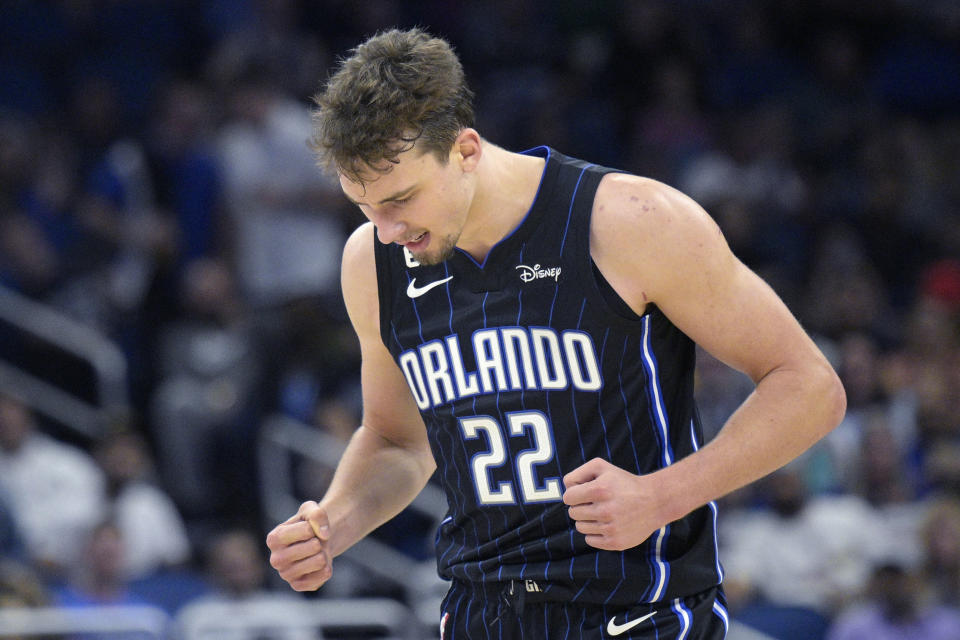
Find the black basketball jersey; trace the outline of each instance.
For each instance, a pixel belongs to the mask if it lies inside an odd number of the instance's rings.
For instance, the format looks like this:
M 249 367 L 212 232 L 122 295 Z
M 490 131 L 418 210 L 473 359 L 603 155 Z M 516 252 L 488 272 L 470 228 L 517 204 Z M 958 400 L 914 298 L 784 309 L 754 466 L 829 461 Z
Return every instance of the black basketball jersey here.
M 693 398 L 695 345 L 652 305 L 639 317 L 621 300 L 593 265 L 588 246 L 590 218 L 596 189 L 607 169 L 567 157 L 542 146 L 526 153 L 547 158 L 536 198 L 521 224 L 491 250 L 482 264 L 458 248 L 445 263 L 422 267 L 401 246 L 375 241 L 382 339 L 399 364 L 423 417 L 450 510 L 436 533 L 440 576 L 468 581 L 532 580 L 536 590 L 561 589 L 571 601 L 618 604 L 658 601 L 699 592 L 721 582 L 716 542 L 716 506 L 712 503 L 657 531 L 642 545 L 619 553 L 588 547 L 562 504 L 562 476 L 597 456 L 633 473 L 651 473 L 695 451 L 703 438 Z

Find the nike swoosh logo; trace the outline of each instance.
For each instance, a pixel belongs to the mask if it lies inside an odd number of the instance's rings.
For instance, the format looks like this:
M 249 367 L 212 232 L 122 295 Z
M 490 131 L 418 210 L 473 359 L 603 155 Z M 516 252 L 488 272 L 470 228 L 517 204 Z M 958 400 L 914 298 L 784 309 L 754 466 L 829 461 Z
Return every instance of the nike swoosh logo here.
M 415 286 L 416 278 L 411 280 L 406 291 L 407 295 L 411 298 L 416 298 L 423 295 L 430 290 L 451 280 L 454 276 L 448 276 L 450 277 L 435 281 L 421 287 Z
M 658 612 L 654 611 L 646 615 L 623 624 L 617 624 L 614 616 L 609 620 L 606 630 L 607 634 L 611 636 L 618 636 L 642 623 L 655 615 Z

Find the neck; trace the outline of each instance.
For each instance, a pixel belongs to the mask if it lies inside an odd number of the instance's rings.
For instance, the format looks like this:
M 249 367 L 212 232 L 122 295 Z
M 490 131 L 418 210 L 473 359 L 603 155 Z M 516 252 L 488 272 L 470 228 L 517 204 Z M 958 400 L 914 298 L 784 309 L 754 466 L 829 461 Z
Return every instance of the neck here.
M 477 170 L 477 181 L 473 200 L 470 207 L 467 220 L 457 246 L 471 255 L 478 261 L 485 259 L 491 248 L 515 229 L 520 224 L 532 205 L 537 193 L 545 162 L 543 158 L 511 152 L 484 141 L 484 154 L 480 165 Z

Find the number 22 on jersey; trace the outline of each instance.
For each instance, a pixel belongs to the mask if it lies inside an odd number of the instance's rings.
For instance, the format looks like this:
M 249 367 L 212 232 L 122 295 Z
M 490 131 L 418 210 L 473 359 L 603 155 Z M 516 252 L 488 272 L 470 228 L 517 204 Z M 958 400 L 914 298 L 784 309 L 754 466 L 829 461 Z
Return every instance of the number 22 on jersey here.
M 552 427 L 547 417 L 539 411 L 519 411 L 506 414 L 506 431 L 494 418 L 487 416 L 477 416 L 458 419 L 465 438 L 471 440 L 484 436 L 488 445 L 485 451 L 474 455 L 470 465 L 478 499 L 481 505 L 494 506 L 517 504 L 517 492 L 524 503 L 536 503 L 562 500 L 562 492 L 559 478 L 553 477 L 537 480 L 536 467 L 552 460 L 555 455 Z M 490 469 L 506 464 L 509 454 L 504 432 L 508 438 L 522 437 L 529 433 L 532 437 L 533 447 L 519 452 L 515 458 L 516 477 L 519 481 L 519 493 L 510 481 L 499 481 L 496 487 L 491 485 Z

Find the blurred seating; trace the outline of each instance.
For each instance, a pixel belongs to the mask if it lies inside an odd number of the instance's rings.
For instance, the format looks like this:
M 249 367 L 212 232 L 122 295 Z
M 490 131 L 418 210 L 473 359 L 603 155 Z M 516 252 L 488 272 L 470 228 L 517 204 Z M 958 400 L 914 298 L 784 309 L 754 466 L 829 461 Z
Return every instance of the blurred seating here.
M 4 1 L 0 29 L 0 107 L 0 391 L 25 399 L 43 436 L 88 450 L 121 413 L 137 426 L 158 466 L 156 484 L 176 501 L 195 552 L 229 527 L 244 526 L 261 549 L 264 532 L 324 491 L 344 440 L 361 418 L 349 391 L 358 385 L 359 352 L 336 291 L 341 240 L 362 217 L 316 169 L 309 153 L 309 100 L 335 56 L 382 27 L 421 24 L 444 35 L 458 48 L 477 101 L 477 120 L 488 140 L 517 150 L 547 143 L 566 153 L 674 184 L 694 197 L 717 222 L 736 255 L 776 289 L 839 370 L 848 394 L 848 417 L 801 464 L 810 501 L 860 497 L 878 519 L 873 525 L 827 526 L 828 541 L 811 543 L 786 518 L 773 546 L 723 549 L 732 619 L 728 640 L 752 640 L 759 635 L 817 638 L 819 620 L 799 609 L 737 599 L 738 555 L 798 571 L 779 582 L 795 589 L 798 575 L 813 575 L 801 593 L 824 592 L 820 616 L 842 616 L 863 597 L 861 580 L 879 556 L 920 571 L 941 606 L 960 606 L 960 518 L 955 503 L 960 490 L 960 121 L 958 108 L 960 5 L 955 0 L 809 3 L 748 0 L 552 3 L 523 0 L 480 3 L 315 0 L 198 0 L 194 2 L 36 2 Z M 406 515 L 345 553 L 320 599 L 392 596 L 415 610 L 420 629 L 432 632 L 444 587 L 430 558 L 431 529 L 446 504 L 432 485 Z M 75 473 L 44 501 L 25 499 L 0 445 L 0 479 L 11 520 L 0 520 L 0 546 L 45 577 L 79 567 L 62 567 L 96 517 L 52 524 L 33 513 L 87 484 Z M 753 388 L 749 379 L 701 353 L 696 394 L 708 439 Z M 194 555 L 185 567 L 152 572 L 127 586 L 171 616 L 211 592 Z M 732 537 L 744 539 L 769 498 L 758 483 L 722 500 L 720 523 Z M 867 563 L 861 543 L 814 568 L 807 555 L 868 531 L 882 538 Z M 46 622 L 28 613 L 32 634 L 67 628 L 63 611 Z M 778 573 L 760 568 L 746 595 Z M 69 499 L 59 515 L 75 512 L 91 500 Z M 22 483 L 35 492 L 61 473 Z M 98 623 L 96 608 L 68 622 Z M 274 573 L 270 590 L 293 595 Z M 278 426 L 274 411 L 304 421 Z M 185 556 L 153 553 L 163 566 Z
M 188 605 L 177 615 L 175 620 L 180 640 L 214 640 L 227 637 L 236 640 L 268 639 L 273 640 L 321 640 L 325 638 L 372 638 L 398 640 L 417 640 L 422 638 L 411 610 L 392 599 L 324 599 L 314 600 L 298 599 L 293 596 L 275 596 L 232 602 L 199 602 Z
M 172 616 L 185 605 L 208 594 L 211 586 L 196 572 L 185 568 L 174 568 L 161 570 L 146 576 L 132 580 L 129 584 L 130 591 L 142 599 L 159 607 Z
M 823 640 L 829 626 L 829 619 L 821 613 L 805 607 L 778 605 L 765 603 L 756 603 L 746 606 L 737 612 L 735 620 L 753 629 L 759 631 L 777 640 Z
M 22 607 L 0 608 L 0 628 L 6 637 L 26 637 L 52 635 L 87 634 L 120 637 L 137 637 L 146 640 L 167 640 L 171 622 L 168 615 L 156 607 L 140 605 L 123 605 L 82 608 L 58 607 L 44 607 L 28 608 Z

